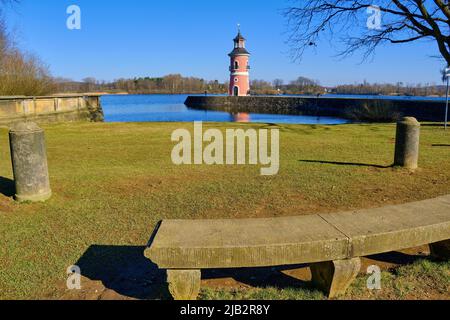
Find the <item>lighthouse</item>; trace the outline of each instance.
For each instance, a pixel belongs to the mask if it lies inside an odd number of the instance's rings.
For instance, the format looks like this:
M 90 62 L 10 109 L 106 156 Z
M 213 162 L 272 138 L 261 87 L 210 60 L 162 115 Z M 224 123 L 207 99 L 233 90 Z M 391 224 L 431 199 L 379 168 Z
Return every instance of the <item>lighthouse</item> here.
M 249 74 L 249 60 L 250 54 L 245 47 L 246 39 L 242 35 L 240 31 L 240 27 L 238 25 L 238 34 L 234 40 L 234 47 L 233 51 L 229 54 L 230 60 L 230 77 L 229 96 L 245 96 L 249 95 L 250 91 Z

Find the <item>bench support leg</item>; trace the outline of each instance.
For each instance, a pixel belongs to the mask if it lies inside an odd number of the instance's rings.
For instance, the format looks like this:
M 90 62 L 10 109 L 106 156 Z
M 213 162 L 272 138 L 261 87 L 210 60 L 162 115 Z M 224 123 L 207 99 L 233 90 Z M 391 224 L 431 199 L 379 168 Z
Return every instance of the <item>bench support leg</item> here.
M 174 300 L 196 300 L 200 292 L 201 272 L 200 270 L 167 270 L 167 282 L 169 291 Z
M 450 258 L 450 240 L 440 242 L 436 243 L 430 245 L 431 255 L 439 259 L 445 260 L 449 260 Z
M 311 265 L 312 280 L 314 284 L 327 293 L 329 298 L 334 298 L 345 293 L 349 286 L 354 281 L 360 270 L 361 266 L 361 262 L 359 258 L 355 258 L 353 259 L 332 261 L 328 262 L 318 263 Z

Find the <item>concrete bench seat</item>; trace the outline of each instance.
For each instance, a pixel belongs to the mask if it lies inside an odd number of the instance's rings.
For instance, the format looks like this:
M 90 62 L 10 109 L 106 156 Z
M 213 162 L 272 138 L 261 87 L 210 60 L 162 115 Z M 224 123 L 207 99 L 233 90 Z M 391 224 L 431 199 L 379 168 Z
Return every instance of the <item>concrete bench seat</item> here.
M 165 220 L 159 223 L 153 234 L 145 255 L 161 269 L 167 270 L 167 279 L 170 292 L 174 298 L 188 300 L 196 298 L 200 289 L 201 269 L 283 266 L 307 263 L 311 264 L 313 282 L 327 292 L 330 298 L 344 293 L 360 270 L 360 257 L 414 247 L 432 243 L 432 252 L 448 259 L 450 250 L 450 195 L 434 199 L 402 205 L 340 213 L 261 219 L 195 220 Z

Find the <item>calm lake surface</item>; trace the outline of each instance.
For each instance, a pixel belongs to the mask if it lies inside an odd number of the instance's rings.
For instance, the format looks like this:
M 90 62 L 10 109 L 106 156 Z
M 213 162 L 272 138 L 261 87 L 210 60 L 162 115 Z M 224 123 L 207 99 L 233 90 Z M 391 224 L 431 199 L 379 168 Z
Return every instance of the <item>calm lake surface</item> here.
M 305 116 L 285 115 L 263 114 L 241 114 L 235 115 L 224 112 L 210 111 L 205 111 L 190 109 L 183 104 L 189 95 L 106 95 L 101 97 L 102 106 L 105 114 L 105 122 L 191 122 L 195 121 L 212 122 L 243 122 L 266 123 L 295 124 L 339 124 L 348 123 L 349 121 L 345 119 L 327 117 Z M 370 96 L 327 95 L 321 97 L 329 97 L 381 99 L 432 100 L 442 100 L 445 98 L 415 97 Z
M 328 117 L 303 116 L 285 115 L 261 114 L 244 114 L 234 115 L 224 112 L 195 110 L 187 108 L 184 103 L 188 95 L 108 95 L 100 97 L 105 116 L 105 122 L 192 122 L 196 121 L 211 122 L 243 122 L 266 123 L 295 124 L 339 124 L 348 123 L 348 120 Z

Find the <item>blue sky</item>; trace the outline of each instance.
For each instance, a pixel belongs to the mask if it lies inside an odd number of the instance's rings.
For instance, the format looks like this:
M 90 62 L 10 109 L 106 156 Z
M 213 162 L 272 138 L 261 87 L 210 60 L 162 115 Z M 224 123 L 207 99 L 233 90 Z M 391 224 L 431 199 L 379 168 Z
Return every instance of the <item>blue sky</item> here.
M 444 62 L 430 57 L 438 54 L 435 45 L 429 42 L 386 47 L 379 50 L 373 61 L 361 63 L 361 56 L 356 56 L 342 60 L 334 57 L 336 53 L 327 41 L 319 44 L 316 50 L 307 53 L 301 62 L 292 62 L 288 53 L 289 48 L 286 44 L 286 25 L 280 11 L 291 2 L 284 0 L 141 0 L 23 0 L 20 4 L 7 11 L 6 18 L 19 46 L 41 57 L 50 67 L 52 74 L 77 80 L 90 76 L 103 80 L 140 76 L 158 76 L 174 73 L 223 81 L 228 79 L 228 54 L 232 48 L 232 39 L 236 34 L 236 24 L 241 22 L 243 35 L 248 39 L 247 46 L 251 53 L 251 78 L 270 80 L 277 78 L 287 81 L 303 76 L 318 80 L 324 85 L 335 85 L 341 83 L 353 83 L 365 80 L 372 82 L 440 83 L 439 71 Z M 77 4 L 82 10 L 82 30 L 70 30 L 66 29 L 67 6 Z

